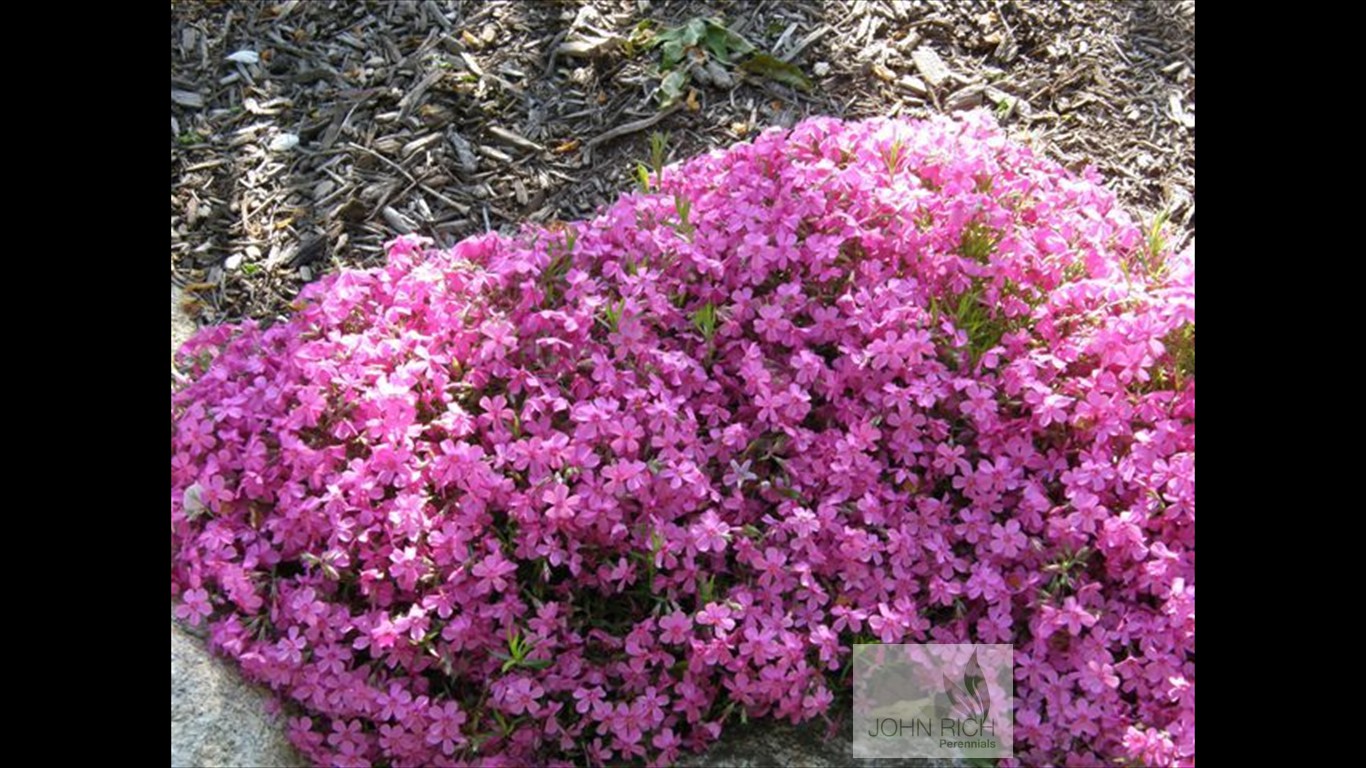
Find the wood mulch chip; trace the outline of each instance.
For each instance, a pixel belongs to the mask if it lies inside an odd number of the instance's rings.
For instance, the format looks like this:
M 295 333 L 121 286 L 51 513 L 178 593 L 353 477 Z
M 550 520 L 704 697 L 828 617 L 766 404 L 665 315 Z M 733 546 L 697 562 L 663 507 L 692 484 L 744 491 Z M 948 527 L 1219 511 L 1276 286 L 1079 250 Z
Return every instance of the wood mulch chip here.
M 918 116 L 979 107 L 993 109 L 1009 130 L 1075 170 L 1094 164 L 1129 208 L 1146 221 L 1165 211 L 1181 245 L 1195 237 L 1195 87 L 1194 0 L 997 0 L 990 2 L 833 0 L 733 2 L 598 0 L 583 3 L 486 0 L 306 1 L 230 3 L 175 1 L 171 8 L 171 278 L 200 322 L 280 317 L 302 285 L 340 267 L 378 265 L 387 239 L 414 231 L 445 245 L 487 230 L 513 231 L 521 222 L 582 219 L 630 188 L 637 163 L 649 158 L 649 133 L 667 132 L 670 161 L 743 140 L 764 128 L 820 114 L 852 119 L 880 115 Z M 660 108 L 660 51 L 631 43 L 640 22 L 653 22 L 655 31 L 715 16 L 759 50 L 796 66 L 813 85 L 809 92 L 729 66 L 694 74 L 687 98 Z

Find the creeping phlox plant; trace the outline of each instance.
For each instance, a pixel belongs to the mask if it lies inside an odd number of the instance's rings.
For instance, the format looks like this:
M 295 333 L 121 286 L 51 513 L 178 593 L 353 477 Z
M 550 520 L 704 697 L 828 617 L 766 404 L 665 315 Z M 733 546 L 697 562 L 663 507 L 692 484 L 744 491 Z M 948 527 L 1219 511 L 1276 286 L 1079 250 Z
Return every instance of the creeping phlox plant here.
M 727 723 L 765 715 L 797 722 L 845 714 L 853 642 L 1014 643 L 1018 763 L 1188 764 L 1194 762 L 1194 253 L 1169 254 L 1160 234 L 1137 226 L 1091 173 L 1079 178 L 1006 138 L 983 112 L 956 120 L 811 121 L 650 174 L 648 191 L 628 195 L 592 220 L 469 239 L 445 251 L 410 237 L 391 243 L 387 267 L 334 274 L 305 289 L 287 321 L 206 328 L 183 347 L 172 405 L 171 586 L 182 619 L 207 626 L 212 646 L 288 701 L 290 739 L 317 763 L 395 765 L 669 762 L 716 739 Z

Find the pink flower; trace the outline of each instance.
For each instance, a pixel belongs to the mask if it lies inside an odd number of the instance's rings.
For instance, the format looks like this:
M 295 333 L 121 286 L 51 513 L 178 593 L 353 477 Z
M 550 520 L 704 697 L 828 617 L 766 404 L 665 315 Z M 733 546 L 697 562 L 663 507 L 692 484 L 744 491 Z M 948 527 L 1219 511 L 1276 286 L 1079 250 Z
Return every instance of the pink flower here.
M 677 644 L 684 643 L 692 626 L 692 622 L 687 615 L 678 610 L 660 618 L 659 623 L 661 631 L 660 640 L 666 643 Z
M 524 677 L 515 680 L 501 689 L 501 696 L 495 696 L 495 701 L 500 701 L 509 714 L 518 715 L 525 713 L 535 714 L 539 707 L 538 701 L 544 693 L 544 689 L 533 681 Z
M 1051 634 L 1055 629 L 1065 627 L 1072 636 L 1078 635 L 1083 628 L 1094 626 L 1097 621 L 1096 617 L 1080 606 L 1075 597 L 1069 595 L 1065 600 L 1061 609 L 1050 606 L 1044 606 L 1041 613 L 1041 627 L 1045 635 Z
M 695 539 L 697 549 L 702 552 L 721 552 L 725 550 L 731 530 L 729 525 L 721 521 L 714 510 L 707 510 L 701 517 L 699 522 L 694 524 L 690 529 Z
M 573 518 L 576 510 L 579 506 L 581 500 L 579 495 L 570 495 L 568 489 L 565 485 L 557 483 L 543 493 L 542 498 L 549 506 L 545 516 L 552 520 L 568 520 Z
M 561 761 L 666 763 L 717 738 L 734 709 L 799 722 L 827 714 L 850 659 L 849 639 L 871 632 L 882 641 L 1015 644 L 1016 765 L 1194 764 L 1195 602 L 1194 252 L 1151 254 L 1152 238 L 1093 174 L 1075 175 L 1008 139 L 984 112 L 919 121 L 813 119 L 652 174 L 650 192 L 626 195 L 588 220 L 485 235 L 445 248 L 412 236 L 390 243 L 388 264 L 324 275 L 305 288 L 289 317 L 202 329 L 180 354 L 171 405 L 172 594 L 181 620 L 211 624 L 209 643 L 304 714 L 288 728 L 309 761 L 329 765 L 557 764 Z
M 492 554 L 475 564 L 471 569 L 471 573 L 478 581 L 478 591 L 482 594 L 492 590 L 503 591 L 508 589 L 510 583 L 508 577 L 516 572 L 516 565 L 506 560 L 501 551 L 495 550 Z
M 177 618 L 188 623 L 193 626 L 197 626 L 212 613 L 212 608 L 207 590 L 200 588 L 186 590 L 182 595 L 182 604 L 176 607 L 175 614 Z
M 395 720 L 399 721 L 406 720 L 413 704 L 413 697 L 411 693 L 396 682 L 389 684 L 388 690 L 379 696 L 379 707 L 377 715 L 379 720 Z
M 575 707 L 575 711 L 581 714 L 587 714 L 590 710 L 594 710 L 605 701 L 605 694 L 601 686 L 596 686 L 590 689 L 586 688 L 579 688 L 574 691 L 573 696 L 576 702 Z
M 732 613 L 730 607 L 713 602 L 707 604 L 697 616 L 697 622 L 705 626 L 711 626 L 720 631 L 729 631 L 735 628 L 735 621 L 731 617 Z
M 409 546 L 390 554 L 391 565 L 390 572 L 401 588 L 405 590 L 413 590 L 425 570 L 418 557 L 416 548 Z
M 1009 520 L 1003 524 L 999 523 L 991 525 L 992 539 L 990 545 L 990 550 L 1008 558 L 1013 557 L 1023 550 L 1027 543 L 1027 539 L 1021 531 L 1020 523 L 1016 520 Z
M 427 731 L 426 743 L 439 747 L 444 755 L 452 755 L 457 747 L 466 743 L 461 729 L 467 719 L 466 715 L 455 702 L 448 702 L 440 705 L 432 704 L 428 710 L 430 721 Z

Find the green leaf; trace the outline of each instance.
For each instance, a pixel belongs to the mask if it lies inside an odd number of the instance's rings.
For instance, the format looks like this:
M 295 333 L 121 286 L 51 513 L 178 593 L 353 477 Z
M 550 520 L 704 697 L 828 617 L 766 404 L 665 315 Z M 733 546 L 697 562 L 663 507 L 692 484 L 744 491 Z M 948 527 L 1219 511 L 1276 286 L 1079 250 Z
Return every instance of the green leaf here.
M 716 316 L 715 307 L 709 302 L 697 310 L 692 315 L 692 323 L 709 343 L 714 335 Z
M 797 66 L 765 53 L 756 53 L 740 65 L 740 68 L 748 72 L 762 76 L 803 91 L 809 91 L 811 86 L 809 81 Z
M 656 45 L 665 44 L 671 42 L 677 42 L 681 44 L 681 41 L 684 30 L 684 26 L 680 26 L 667 29 L 659 33 L 652 38 L 651 45 Z
M 670 40 L 663 43 L 662 50 L 661 67 L 666 70 L 670 70 L 676 67 L 683 58 L 683 46 L 681 42 L 677 40 Z
M 682 96 L 689 79 L 687 72 L 683 70 L 673 70 L 661 81 L 660 92 L 663 97 L 660 102 L 666 107 Z
M 698 579 L 698 597 L 699 607 L 712 602 L 713 600 L 715 585 L 715 577 L 712 576 L 705 580 Z
M 723 63 L 729 63 L 729 54 L 726 35 L 724 30 L 719 30 L 709 26 L 704 41 L 705 46 L 714 58 Z
M 667 150 L 668 135 L 657 131 L 651 133 L 649 138 L 651 154 L 651 164 L 658 179 L 661 175 L 665 162 Z
M 611 332 L 617 332 L 622 311 L 624 307 L 625 300 L 623 299 L 619 302 L 607 302 L 603 309 L 605 323 Z M 635 269 L 632 265 L 631 270 Z
M 746 39 L 729 29 L 717 19 L 707 19 L 706 33 L 703 41 L 704 45 L 716 59 L 725 64 L 729 64 L 731 53 L 742 54 L 751 53 L 755 49 Z
M 683 44 L 688 47 L 695 46 L 701 41 L 706 32 L 707 24 L 706 20 L 699 18 L 694 18 L 689 21 L 683 29 L 680 39 Z

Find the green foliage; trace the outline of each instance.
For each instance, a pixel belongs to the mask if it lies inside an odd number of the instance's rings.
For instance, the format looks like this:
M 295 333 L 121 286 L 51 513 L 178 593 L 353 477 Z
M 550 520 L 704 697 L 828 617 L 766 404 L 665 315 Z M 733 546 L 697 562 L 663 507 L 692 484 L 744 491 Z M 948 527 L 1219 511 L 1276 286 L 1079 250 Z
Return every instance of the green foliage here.
M 694 327 L 700 332 L 708 343 L 710 343 L 714 335 L 716 323 L 716 310 L 713 304 L 709 302 L 693 312 L 691 319 Z
M 967 337 L 968 366 L 974 364 L 987 351 L 998 344 L 1005 333 L 1011 330 L 1016 323 L 992 312 L 984 298 L 982 285 L 978 283 L 957 297 L 957 304 L 941 308 L 934 299 L 931 303 L 932 312 L 936 322 L 941 311 L 952 320 L 954 327 L 963 332 Z
M 678 222 L 672 225 L 676 232 L 690 242 L 697 227 L 691 223 L 690 217 L 690 213 L 692 206 L 692 201 L 687 197 L 680 195 L 675 195 L 674 201 L 675 205 L 675 210 L 679 218 Z
M 637 185 L 642 193 L 648 193 L 658 188 L 667 156 L 668 133 L 652 132 L 649 138 L 650 144 L 650 153 L 649 166 L 639 161 L 636 167 L 636 179 Z M 651 178 L 653 172 L 653 183 Z
M 661 106 L 666 108 L 673 105 L 685 92 L 690 79 L 689 71 L 680 68 L 668 72 L 662 80 L 659 92 L 661 99 Z
M 715 575 L 709 575 L 704 579 L 699 576 L 697 583 L 697 605 L 699 609 L 707 604 L 712 602 L 715 595 Z
M 657 183 L 661 177 L 667 155 L 668 133 L 652 132 L 650 137 L 651 153 L 651 163 Z
M 629 41 L 628 54 L 638 47 L 660 49 L 659 71 L 662 75 L 658 95 L 661 108 L 670 107 L 685 95 L 691 82 L 691 66 L 715 63 L 726 69 L 736 66 L 743 70 L 805 91 L 810 89 L 810 83 L 798 67 L 757 49 L 742 36 L 727 27 L 720 19 L 698 17 L 649 37 L 649 27 L 643 22 L 636 28 Z
M 987 264 L 993 252 L 1001 237 L 1001 233 L 985 224 L 979 221 L 973 221 L 964 228 L 960 240 L 960 254 L 964 257 L 982 264 Z
M 609 330 L 614 333 L 618 330 L 621 315 L 625 305 L 625 299 L 614 302 L 609 302 L 602 308 L 602 316 L 600 320 Z
M 903 148 L 903 143 L 902 138 L 898 137 L 889 144 L 887 151 L 883 154 L 883 158 L 888 170 L 889 175 L 894 175 L 901 164 Z
M 1169 211 L 1163 210 L 1156 215 L 1144 232 L 1144 241 L 1141 247 L 1135 250 L 1128 259 L 1121 259 L 1119 263 L 1127 276 L 1133 276 L 1135 269 L 1141 274 L 1155 280 L 1161 280 L 1165 275 L 1167 267 L 1167 258 L 1170 252 L 1167 227 L 1170 216 Z
M 1195 375 L 1195 323 L 1186 323 L 1166 335 L 1162 340 L 1168 364 L 1156 366 L 1150 387 L 1153 391 L 1166 389 L 1183 390 L 1187 381 Z
M 544 292 L 547 305 L 552 306 L 557 303 L 562 294 L 565 283 L 565 277 L 572 263 L 572 254 L 577 235 L 571 226 L 565 229 L 565 240 L 561 243 L 553 241 L 547 243 L 546 250 L 550 260 L 539 276 L 538 284 Z
M 1147 231 L 1146 236 L 1147 253 L 1150 263 L 1158 259 L 1166 251 L 1166 240 L 1164 228 L 1170 216 L 1168 211 L 1162 210 L 1154 219 Z
M 515 668 L 543 669 L 553 664 L 553 659 L 531 659 L 527 658 L 533 647 L 521 634 L 518 629 L 510 629 L 508 633 L 508 653 L 494 652 L 493 656 L 505 660 L 500 670 L 504 673 Z
M 1003 121 L 1007 119 L 1011 113 L 1014 106 L 1010 98 L 1000 98 L 995 101 L 994 113 L 998 121 Z
M 1089 547 L 1083 547 L 1075 552 L 1064 550 L 1063 554 L 1043 568 L 1045 572 L 1051 574 L 1051 578 L 1041 591 L 1044 596 L 1049 599 L 1056 599 L 1072 592 L 1074 588 L 1075 574 L 1084 568 L 1093 552 Z
M 754 47 L 745 39 L 725 26 L 723 22 L 715 18 L 694 18 L 682 25 L 665 30 L 655 37 L 654 44 L 660 46 L 662 54 L 661 68 L 667 71 L 678 66 L 692 51 L 704 49 L 720 63 L 728 66 L 732 54 L 745 54 L 753 51 Z

